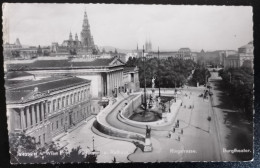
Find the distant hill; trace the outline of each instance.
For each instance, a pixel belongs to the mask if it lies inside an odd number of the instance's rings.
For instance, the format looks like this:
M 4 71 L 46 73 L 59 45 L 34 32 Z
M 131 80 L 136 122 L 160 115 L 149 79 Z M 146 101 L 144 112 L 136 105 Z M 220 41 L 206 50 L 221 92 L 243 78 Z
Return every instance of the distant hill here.
M 101 52 L 103 49 L 104 48 L 106 52 L 112 51 L 113 52 L 114 52 L 116 48 L 119 54 L 120 53 L 128 53 L 132 51 L 130 50 L 121 49 L 110 46 L 100 46 L 98 47 Z

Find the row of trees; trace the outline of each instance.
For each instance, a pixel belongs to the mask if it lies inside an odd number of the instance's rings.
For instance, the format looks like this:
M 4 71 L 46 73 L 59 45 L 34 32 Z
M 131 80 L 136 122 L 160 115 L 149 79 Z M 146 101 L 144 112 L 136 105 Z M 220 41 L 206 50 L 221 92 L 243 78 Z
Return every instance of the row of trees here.
M 187 81 L 188 76 L 189 76 L 196 65 L 192 60 L 183 60 L 170 57 L 167 60 L 155 58 L 147 59 L 144 62 L 142 58 L 135 58 L 130 57 L 126 64 L 127 68 L 128 67 L 138 66 L 139 70 L 139 74 L 140 86 L 144 88 L 144 71 L 145 69 L 146 79 L 146 86 L 148 87 L 152 87 L 152 78 L 156 77 L 155 84 L 157 88 L 160 84 L 160 87 L 164 88 L 168 88 L 179 87 L 186 83 Z
M 231 69 L 225 70 L 220 70 L 219 73 L 223 80 L 223 87 L 228 91 L 235 103 L 237 107 L 239 107 L 247 116 L 251 118 L 253 114 L 253 91 L 254 77 L 253 72 L 251 68 L 242 67 L 242 68 Z
M 198 67 L 197 67 L 194 72 L 192 76 L 191 83 L 194 86 L 198 85 L 196 84 L 199 83 L 197 84 L 202 85 L 206 84 L 206 82 L 211 75 L 207 68 L 206 68 L 202 66 Z
M 47 145 L 47 143 L 45 147 L 40 147 L 39 143 L 36 142 L 34 137 L 32 137 L 28 136 L 23 133 L 12 133 L 9 135 L 10 157 L 11 163 L 19 163 L 17 164 L 24 163 L 61 163 L 82 162 L 86 162 L 93 163 L 97 161 L 97 156 L 92 154 L 86 154 L 82 151 L 80 146 L 79 145 L 77 148 L 73 148 L 70 152 L 66 147 L 64 148 L 60 148 L 59 144 L 57 144 L 53 142 L 51 144 Z

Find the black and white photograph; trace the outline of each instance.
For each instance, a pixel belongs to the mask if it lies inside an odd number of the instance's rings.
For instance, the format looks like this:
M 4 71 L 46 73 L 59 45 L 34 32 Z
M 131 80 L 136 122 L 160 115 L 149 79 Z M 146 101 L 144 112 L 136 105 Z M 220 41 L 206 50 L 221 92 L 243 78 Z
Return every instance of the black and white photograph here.
M 254 118 L 254 65 L 253 6 L 170 5 L 119 4 L 49 3 L 2 3 L 3 59 L 5 98 L 10 161 L 11 164 L 80 163 L 146 163 L 169 162 L 211 162 L 250 161 L 254 160 Z

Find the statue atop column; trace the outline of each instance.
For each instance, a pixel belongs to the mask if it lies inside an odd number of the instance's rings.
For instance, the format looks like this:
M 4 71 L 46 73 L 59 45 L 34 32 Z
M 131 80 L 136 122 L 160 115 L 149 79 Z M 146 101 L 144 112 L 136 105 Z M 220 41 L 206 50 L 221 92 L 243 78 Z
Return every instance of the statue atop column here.
M 147 152 L 151 152 L 152 150 L 151 135 L 151 127 L 149 128 L 147 124 L 146 126 L 146 132 L 145 141 L 144 150 L 142 151 Z
M 150 138 L 151 137 L 150 133 L 151 135 L 151 128 L 148 127 L 148 125 L 146 125 L 146 138 Z
M 152 80 L 152 88 L 155 88 L 155 79 L 157 78 L 153 77 Z

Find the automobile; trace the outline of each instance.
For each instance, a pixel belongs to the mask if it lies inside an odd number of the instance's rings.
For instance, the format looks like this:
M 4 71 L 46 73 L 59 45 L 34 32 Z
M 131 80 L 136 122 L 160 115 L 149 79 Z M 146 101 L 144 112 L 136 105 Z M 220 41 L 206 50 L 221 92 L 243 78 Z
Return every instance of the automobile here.
M 212 96 L 214 94 L 211 92 L 209 92 L 209 95 Z

